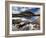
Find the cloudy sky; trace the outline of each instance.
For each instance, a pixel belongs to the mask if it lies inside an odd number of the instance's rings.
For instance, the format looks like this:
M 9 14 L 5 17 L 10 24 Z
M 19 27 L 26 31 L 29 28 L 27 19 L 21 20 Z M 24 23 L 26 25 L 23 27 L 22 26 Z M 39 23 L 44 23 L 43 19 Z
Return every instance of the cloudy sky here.
M 31 7 L 33 8 L 29 7 L 17 7 L 13 6 L 12 9 L 12 13 L 14 14 L 18 14 L 22 12 L 27 10 L 30 11 L 35 14 L 40 14 L 40 8 L 35 8 Z

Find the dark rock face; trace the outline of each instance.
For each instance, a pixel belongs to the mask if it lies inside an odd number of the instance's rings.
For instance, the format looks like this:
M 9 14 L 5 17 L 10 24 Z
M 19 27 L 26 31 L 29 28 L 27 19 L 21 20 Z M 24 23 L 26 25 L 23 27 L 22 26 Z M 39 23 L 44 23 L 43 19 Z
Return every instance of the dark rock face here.
M 33 16 L 33 13 L 29 11 L 25 10 L 27 11 L 21 12 L 21 14 L 32 14 Z

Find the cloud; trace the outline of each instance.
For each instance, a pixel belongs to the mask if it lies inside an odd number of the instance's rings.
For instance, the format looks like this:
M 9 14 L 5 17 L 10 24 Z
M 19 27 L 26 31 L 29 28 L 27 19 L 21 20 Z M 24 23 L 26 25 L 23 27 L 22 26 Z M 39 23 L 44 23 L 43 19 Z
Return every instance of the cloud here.
M 12 13 L 15 14 L 19 14 L 21 12 L 26 11 L 26 10 L 31 12 L 35 14 L 40 14 L 40 8 L 36 8 L 28 7 L 17 7 L 13 6 L 12 9 Z

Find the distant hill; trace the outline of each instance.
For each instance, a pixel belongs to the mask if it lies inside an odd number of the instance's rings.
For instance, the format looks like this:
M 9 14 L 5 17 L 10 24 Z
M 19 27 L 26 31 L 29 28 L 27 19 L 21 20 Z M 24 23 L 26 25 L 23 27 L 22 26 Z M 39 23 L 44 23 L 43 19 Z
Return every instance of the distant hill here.
M 39 15 L 35 15 L 35 14 L 31 12 L 26 10 L 27 11 L 22 12 L 19 14 L 12 14 L 12 17 L 26 17 L 29 16 L 27 17 L 31 16 L 29 17 L 34 16 L 41 16 L 38 14 Z
M 19 13 L 22 14 L 33 14 L 31 15 L 35 14 L 27 10 L 26 11 Z

